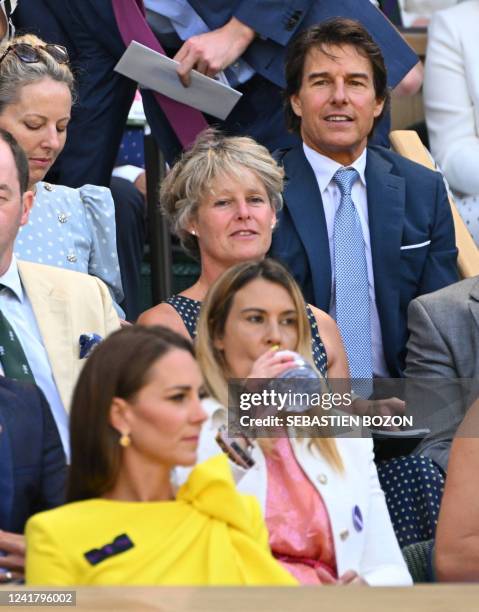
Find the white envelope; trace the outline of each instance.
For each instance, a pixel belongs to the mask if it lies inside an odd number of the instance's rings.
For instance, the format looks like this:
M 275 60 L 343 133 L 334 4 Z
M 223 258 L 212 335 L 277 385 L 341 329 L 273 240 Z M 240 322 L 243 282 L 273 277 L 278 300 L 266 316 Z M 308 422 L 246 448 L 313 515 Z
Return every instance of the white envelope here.
M 194 70 L 191 73 L 191 83 L 189 87 L 183 87 L 176 72 L 177 62 L 133 40 L 115 67 L 116 71 L 136 81 L 146 88 L 151 89 L 208 114 L 223 120 L 227 117 L 242 95 L 242 93 L 214 79 L 201 74 Z

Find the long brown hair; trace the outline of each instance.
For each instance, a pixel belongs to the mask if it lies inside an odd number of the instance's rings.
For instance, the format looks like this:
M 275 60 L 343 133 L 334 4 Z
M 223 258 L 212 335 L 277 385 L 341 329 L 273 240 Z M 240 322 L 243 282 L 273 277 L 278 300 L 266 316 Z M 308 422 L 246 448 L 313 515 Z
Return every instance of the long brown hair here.
M 281 264 L 270 258 L 257 262 L 244 262 L 230 268 L 222 274 L 210 288 L 202 306 L 197 328 L 196 347 L 197 358 L 209 393 L 223 405 L 228 406 L 228 368 L 221 350 L 214 346 L 215 340 L 223 336 L 226 324 L 236 293 L 255 279 L 263 279 L 284 288 L 291 297 L 298 317 L 297 321 L 298 342 L 295 350 L 314 367 L 312 355 L 310 326 L 306 313 L 306 306 L 299 287 L 293 278 Z M 334 438 L 316 438 L 311 441 L 322 453 L 329 462 L 340 471 L 344 468 Z M 271 447 L 267 440 L 261 440 L 261 446 L 267 453 Z
M 74 391 L 70 417 L 71 465 L 67 493 L 67 501 L 74 501 L 99 497 L 113 486 L 117 478 L 120 467 L 120 457 L 119 434 L 110 424 L 110 409 L 114 397 L 130 400 L 148 383 L 150 369 L 156 361 L 174 349 L 184 350 L 195 356 L 190 342 L 172 330 L 159 326 L 152 327 L 130 326 L 115 332 L 96 347 L 83 368 Z

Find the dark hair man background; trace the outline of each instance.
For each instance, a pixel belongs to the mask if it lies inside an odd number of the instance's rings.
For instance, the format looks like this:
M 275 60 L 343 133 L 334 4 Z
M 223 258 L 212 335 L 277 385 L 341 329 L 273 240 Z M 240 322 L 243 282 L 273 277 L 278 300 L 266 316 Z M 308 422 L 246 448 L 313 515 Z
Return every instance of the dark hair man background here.
M 346 346 L 352 377 L 402 376 L 407 338 L 407 306 L 413 298 L 457 281 L 454 227 L 445 189 L 441 176 L 384 148 L 368 146 L 368 140 L 388 103 L 387 74 L 380 49 L 365 29 L 356 21 L 337 17 L 300 33 L 288 49 L 286 65 L 286 112 L 289 128 L 301 135 L 302 145 L 278 152 L 286 172 L 285 203 L 273 240 L 271 254 L 287 265 L 303 289 L 306 300 L 331 314 L 337 321 Z

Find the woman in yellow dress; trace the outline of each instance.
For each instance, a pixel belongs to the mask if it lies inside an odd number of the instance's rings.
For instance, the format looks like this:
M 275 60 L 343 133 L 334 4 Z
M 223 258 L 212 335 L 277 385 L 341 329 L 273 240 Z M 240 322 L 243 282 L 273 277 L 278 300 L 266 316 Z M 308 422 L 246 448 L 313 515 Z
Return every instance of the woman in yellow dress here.
M 295 584 L 295 580 L 272 558 L 268 546 L 268 537 L 258 504 L 255 499 L 236 492 L 226 457 L 218 456 L 195 467 L 187 482 L 176 491 L 172 476 L 175 466 L 192 466 L 196 461 L 199 436 L 206 415 L 201 405 L 203 381 L 189 342 L 171 330 L 159 327 L 129 327 L 116 332 L 95 349 L 84 367 L 74 394 L 71 413 L 71 437 L 72 461 L 66 505 L 34 516 L 28 522 L 26 532 L 27 545 L 26 580 L 28 584 L 67 585 L 264 585 Z

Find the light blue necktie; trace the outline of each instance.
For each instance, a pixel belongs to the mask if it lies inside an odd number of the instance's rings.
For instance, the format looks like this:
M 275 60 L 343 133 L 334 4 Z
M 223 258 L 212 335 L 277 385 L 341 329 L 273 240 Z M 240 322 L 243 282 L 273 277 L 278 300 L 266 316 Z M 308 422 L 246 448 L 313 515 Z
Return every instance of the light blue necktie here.
M 333 180 L 338 186 L 341 193 L 341 201 L 335 216 L 334 227 L 334 256 L 336 299 L 336 318 L 346 349 L 352 378 L 372 379 L 372 354 L 370 308 L 368 278 L 364 239 L 359 216 L 351 196 L 352 185 L 360 177 L 354 168 L 342 168 L 335 173 Z M 360 385 L 353 385 L 356 392 L 367 396 L 371 390 L 371 384 Z

